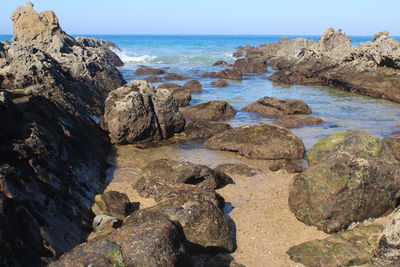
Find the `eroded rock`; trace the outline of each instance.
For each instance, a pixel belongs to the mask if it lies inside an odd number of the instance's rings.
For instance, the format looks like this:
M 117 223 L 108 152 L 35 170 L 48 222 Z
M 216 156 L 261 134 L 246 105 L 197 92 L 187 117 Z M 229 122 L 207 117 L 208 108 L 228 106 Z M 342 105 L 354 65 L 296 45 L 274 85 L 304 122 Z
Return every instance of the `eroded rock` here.
M 230 125 L 228 123 L 224 123 L 205 121 L 193 121 L 189 123 L 188 123 L 185 128 L 185 133 L 188 139 L 192 140 L 201 139 L 207 139 L 215 135 L 225 131 L 231 129 Z
M 199 120 L 203 121 L 205 120 L 214 121 L 227 119 L 231 118 L 236 114 L 236 110 L 228 103 L 224 101 L 210 101 L 204 103 L 188 107 L 183 110 L 182 113 L 186 120 L 190 120 L 195 121 Z

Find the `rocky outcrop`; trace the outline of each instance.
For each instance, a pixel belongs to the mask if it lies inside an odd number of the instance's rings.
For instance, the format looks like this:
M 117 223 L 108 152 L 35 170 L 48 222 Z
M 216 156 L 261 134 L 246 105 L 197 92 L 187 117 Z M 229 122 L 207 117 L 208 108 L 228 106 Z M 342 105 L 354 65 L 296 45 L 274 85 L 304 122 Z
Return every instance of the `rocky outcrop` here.
M 241 109 L 240 111 L 244 111 L 256 113 L 260 115 L 272 117 L 277 118 L 287 115 L 306 114 L 310 114 L 312 111 L 310 107 L 302 101 L 293 99 L 282 100 L 274 98 L 268 97 L 264 97 L 249 105 Z
M 224 70 L 217 72 L 204 73 L 202 76 L 203 77 L 218 78 L 222 79 L 235 80 L 242 80 L 242 74 L 240 71 L 236 70 L 224 69 L 226 70 Z
M 189 92 L 202 92 L 203 90 L 202 85 L 199 81 L 195 80 L 192 80 L 187 82 L 182 86 L 185 88 L 189 90 L 191 91 Z
M 184 87 L 174 83 L 164 83 L 157 87 L 161 89 L 166 89 L 170 91 L 172 96 L 177 102 L 179 107 L 184 107 L 188 105 L 191 99 L 191 91 L 188 89 Z
M 141 75 L 159 75 L 167 73 L 165 71 L 165 70 L 157 68 L 153 68 L 142 66 L 141 65 L 134 73 L 134 74 Z
M 244 58 L 236 60 L 233 66 L 233 69 L 239 71 L 243 73 L 266 73 L 267 71 L 267 60 L 262 58 L 254 57 L 247 57 L 249 58 Z
M 382 140 L 372 135 L 359 131 L 354 131 L 341 132 L 323 139 L 313 146 L 307 153 L 309 164 L 309 168 L 295 178 L 289 194 L 289 207 L 299 220 L 309 225 L 313 225 L 328 233 L 335 232 L 345 228 L 354 222 L 359 222 L 369 218 L 379 217 L 396 207 L 400 186 L 400 169 L 396 157 L 398 150 L 400 139 L 388 139 Z
M 204 103 L 188 107 L 183 110 L 182 113 L 186 120 L 190 120 L 194 121 L 199 120 L 203 121 L 205 120 L 214 121 L 227 119 L 231 118 L 236 114 L 236 110 L 228 103 L 224 101 L 210 101 Z
M 218 80 L 214 82 L 211 83 L 211 85 L 219 87 L 225 87 L 229 85 L 227 81 L 222 79 Z
M 269 124 L 261 124 L 263 125 L 247 126 L 243 126 L 238 128 L 234 128 L 212 137 L 206 141 L 205 145 L 210 149 L 230 151 L 235 152 L 239 152 L 239 154 L 248 158 L 255 159 L 301 159 L 304 155 L 304 145 L 301 139 L 285 128 Z
M 184 133 L 189 140 L 203 139 L 207 139 L 215 135 L 223 132 L 232 128 L 230 126 L 228 123 L 213 122 L 207 121 L 192 121 L 186 125 Z
M 124 144 L 163 140 L 171 137 L 176 133 L 180 132 L 184 129 L 185 121 L 181 113 L 179 112 L 177 103 L 168 90 L 162 89 L 156 89 L 151 85 L 144 81 L 133 81 L 111 92 L 106 101 L 105 113 L 102 122 L 102 127 L 109 132 L 112 144 Z
M 181 75 L 176 73 L 169 73 L 163 77 L 164 79 L 171 80 L 181 80 L 192 79 L 192 77 L 188 76 Z
M 291 248 L 287 252 L 292 260 L 303 265 L 310 267 L 335 266 L 358 266 L 370 263 L 379 236 L 383 228 L 383 226 L 379 224 L 372 224 L 368 225 L 359 225 L 350 230 L 340 232 L 322 240 L 309 241 Z

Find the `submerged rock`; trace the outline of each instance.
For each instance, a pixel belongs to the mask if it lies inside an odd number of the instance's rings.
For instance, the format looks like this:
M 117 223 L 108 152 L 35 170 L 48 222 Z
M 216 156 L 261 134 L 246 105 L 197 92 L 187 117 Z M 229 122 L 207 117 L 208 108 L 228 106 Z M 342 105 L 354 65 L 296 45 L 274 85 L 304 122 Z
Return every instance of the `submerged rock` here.
M 159 75 L 167 73 L 165 71 L 165 70 L 158 68 L 149 68 L 151 67 L 140 66 L 134 73 L 134 74 L 141 75 Z
M 192 79 L 192 77 L 188 76 L 181 75 L 176 73 L 169 73 L 163 77 L 164 79 L 171 80 L 179 80 Z
M 196 80 L 192 80 L 187 82 L 182 86 L 185 88 L 191 91 L 192 92 L 202 92 L 203 90 L 202 86 L 200 82 Z
M 111 142 L 115 144 L 122 144 L 137 143 L 167 139 L 171 137 L 176 133 L 180 132 L 184 129 L 185 121 L 181 113 L 179 112 L 177 103 L 168 90 L 162 89 L 156 89 L 148 83 L 144 81 L 132 81 L 130 83 L 111 92 L 106 101 L 106 105 L 104 117 L 102 123 L 102 127 L 110 133 Z
M 318 125 L 323 123 L 325 122 L 321 119 L 316 117 L 311 116 L 305 117 L 301 117 L 294 115 L 287 115 L 280 118 L 276 121 L 275 120 L 274 124 L 284 127 L 289 128 L 293 128 L 305 126 L 310 125 Z
M 221 61 L 217 61 L 211 66 L 230 66 L 232 65 L 226 62 L 227 61 L 219 60 Z
M 200 120 L 202 121 L 207 120 L 214 121 L 227 119 L 231 118 L 236 114 L 236 110 L 228 103 L 224 101 L 210 101 L 204 103 L 188 107 L 183 110 L 182 113 L 186 120 L 190 120 L 195 121 Z
M 229 85 L 227 81 L 222 79 L 221 79 L 219 80 L 218 80 L 214 82 L 213 82 L 210 84 L 218 87 L 225 87 Z
M 359 225 L 352 229 L 335 234 L 325 239 L 311 241 L 292 247 L 287 252 L 292 260 L 308 267 L 337 266 L 357 266 L 370 263 L 379 236 L 383 228 L 383 226 L 379 224 L 371 224 L 369 225 Z
M 241 155 L 253 159 L 301 159 L 304 155 L 304 145 L 301 139 L 285 128 L 269 124 L 260 124 L 262 125 L 248 126 L 244 126 L 226 131 L 220 134 L 214 136 L 207 140 L 205 144 L 209 149 L 222 150 L 237 152 Z
M 359 131 L 354 130 L 340 133 L 322 139 L 308 151 L 309 168 L 295 178 L 289 193 L 289 207 L 299 220 L 309 225 L 313 225 L 328 233 L 335 232 L 345 228 L 354 222 L 359 222 L 369 218 L 378 217 L 393 209 L 397 205 L 398 193 L 400 189 L 400 170 L 394 152 L 388 148 L 387 143 L 372 135 Z
M 144 79 L 146 81 L 152 83 L 160 83 L 164 81 L 159 77 L 157 76 L 148 76 L 148 77 Z
M 287 115 L 304 114 L 308 114 L 312 113 L 311 108 L 301 100 L 290 99 L 284 100 L 268 97 L 263 97 L 255 102 L 248 105 L 239 111 L 244 111 L 256 113 L 260 115 L 272 117 L 277 118 Z
M 218 72 L 214 72 L 206 73 L 201 76 L 205 77 L 218 78 L 222 79 L 235 80 L 242 80 L 242 74 L 240 71 L 234 70 L 226 69 Z
M 225 131 L 231 129 L 230 125 L 228 123 L 224 123 L 205 121 L 193 121 L 189 123 L 188 123 L 185 128 L 185 133 L 188 139 L 192 140 L 201 139 L 207 139 L 215 135 Z

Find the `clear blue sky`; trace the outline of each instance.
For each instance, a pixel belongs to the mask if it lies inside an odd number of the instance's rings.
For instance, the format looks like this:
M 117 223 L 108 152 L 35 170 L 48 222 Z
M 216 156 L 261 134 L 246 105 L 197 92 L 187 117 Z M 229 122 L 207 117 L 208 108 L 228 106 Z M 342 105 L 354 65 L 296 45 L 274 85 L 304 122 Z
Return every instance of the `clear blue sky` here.
M 37 11 L 52 10 L 58 15 L 61 25 L 65 31 L 71 34 L 229 34 L 274 35 L 288 34 L 297 35 L 320 35 L 326 27 L 340 28 L 349 35 L 370 35 L 378 31 L 387 30 L 393 35 L 400 36 L 400 0 L 282 0 L 129 0 L 70 0 L 66 1 L 58 0 L 32 0 Z M 12 34 L 12 25 L 8 15 L 19 5 L 25 5 L 25 1 L 15 0 L 1 0 L 0 8 L 0 34 Z

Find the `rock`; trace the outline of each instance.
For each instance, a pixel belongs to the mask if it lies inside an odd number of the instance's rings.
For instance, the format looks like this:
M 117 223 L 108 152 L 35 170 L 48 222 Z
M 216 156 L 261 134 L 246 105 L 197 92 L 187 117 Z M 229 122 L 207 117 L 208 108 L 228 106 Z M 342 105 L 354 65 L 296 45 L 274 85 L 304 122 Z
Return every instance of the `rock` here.
M 340 49 L 351 48 L 352 46 L 352 42 L 350 38 L 341 32 L 341 30 L 336 31 L 332 28 L 329 28 L 325 30 L 320 39 L 316 45 L 318 50 L 319 49 L 320 49 L 324 51 L 331 51 L 335 49 Z
M 361 131 L 353 130 L 354 131 L 341 132 L 320 140 L 307 152 L 310 167 L 294 178 L 294 182 L 289 192 L 289 207 L 298 219 L 308 225 L 313 225 L 328 233 L 336 232 L 347 227 L 354 222 L 359 222 L 371 218 L 379 217 L 395 208 L 397 204 L 398 194 L 400 187 L 400 170 L 393 151 L 387 147 L 389 143 L 382 142 L 379 138 Z
M 102 127 L 110 133 L 111 142 L 115 144 L 120 144 L 137 143 L 167 139 L 180 132 L 184 129 L 185 122 L 181 113 L 179 112 L 177 103 L 168 90 L 162 89 L 156 89 L 151 85 L 144 81 L 132 81 L 132 82 L 111 92 L 106 101 L 105 113 L 102 122 Z
M 282 170 L 284 170 L 289 173 L 300 173 L 304 170 L 301 163 L 291 160 L 278 160 L 271 164 L 268 168 L 271 171 L 276 172 Z
M 237 49 L 237 50 L 232 56 L 236 58 L 240 58 L 246 56 L 246 53 L 249 51 L 253 50 L 256 47 L 248 45 L 247 45 L 245 46 L 239 46 Z
M 305 126 L 310 125 L 318 125 L 323 123 L 325 122 L 321 119 L 316 117 L 311 116 L 305 117 L 299 117 L 295 115 L 286 115 L 274 122 L 274 124 L 287 128 L 293 128 Z
M 374 41 L 375 41 L 381 37 L 381 36 L 388 37 L 389 37 L 389 32 L 387 31 L 381 31 L 383 32 L 378 32 L 374 34 Z
M 141 65 L 134 73 L 134 74 L 139 75 L 159 75 L 167 73 L 165 71 L 165 70 L 158 68 L 153 68 L 142 66 Z
M 178 84 L 174 83 L 163 83 L 156 88 L 168 89 L 166 90 L 172 91 L 176 89 L 184 89 L 184 87 Z
M 148 221 L 153 221 L 160 218 L 163 218 L 179 222 L 182 227 L 191 251 L 195 251 L 212 253 L 221 252 L 232 252 L 235 246 L 229 234 L 229 224 L 222 211 L 212 203 L 202 199 L 190 197 L 178 197 L 162 202 L 155 206 L 141 210 L 131 215 L 125 219 L 124 224 L 128 225 L 132 223 L 135 224 Z
M 210 101 L 204 103 L 188 107 L 182 111 L 182 113 L 185 119 L 194 121 L 199 120 L 207 120 L 214 121 L 228 119 L 233 117 L 236 113 L 235 109 L 228 103 L 224 101 Z
M 225 87 L 229 85 L 227 81 L 222 79 L 218 80 L 214 82 L 211 83 L 211 85 L 219 87 Z
M 245 111 L 259 114 L 260 115 L 272 117 L 277 118 L 287 115 L 304 114 L 309 114 L 313 112 L 310 107 L 302 101 L 293 99 L 282 100 L 274 98 L 267 97 L 263 97 L 255 102 L 248 105 L 239 111 Z
M 253 57 L 255 58 L 245 58 L 237 59 L 233 65 L 233 69 L 244 73 L 266 73 L 267 71 L 267 61 L 264 57 L 258 58 Z
M 225 131 L 231 129 L 230 125 L 227 123 L 222 123 L 206 121 L 192 121 L 186 125 L 185 130 L 184 132 L 189 140 L 203 139 L 207 139 L 215 135 Z
M 228 176 L 222 173 L 216 172 L 204 165 L 193 164 L 188 162 L 161 159 L 152 162 L 145 167 L 138 175 L 137 183 L 132 186 L 144 197 L 153 197 L 157 200 L 163 199 L 171 193 L 184 189 L 181 185 L 189 185 L 187 191 L 191 191 L 194 192 L 194 187 L 205 189 L 211 191 L 223 187 L 227 184 L 233 183 L 232 179 Z
M 221 61 L 217 61 L 211 66 L 225 66 L 227 67 L 232 65 L 226 62 L 227 61 L 219 60 Z
M 254 175 L 260 174 L 261 171 L 257 169 L 252 168 L 244 164 L 238 163 L 228 163 L 224 164 L 221 164 L 215 168 L 215 170 L 226 173 L 238 174 L 239 175 L 249 177 L 256 176 Z
M 174 83 L 162 83 L 158 88 L 166 89 L 170 91 L 173 98 L 175 98 L 177 102 L 179 107 L 184 107 L 188 105 L 191 99 L 191 91 L 185 88 L 184 87 Z
M 379 224 L 371 224 L 369 225 L 359 225 L 350 230 L 344 231 L 333 235 L 325 239 L 310 241 L 291 248 L 287 252 L 292 260 L 303 265 L 312 267 L 327 266 L 357 266 L 370 263 L 379 235 L 383 228 L 383 226 Z
M 118 219 L 115 217 L 107 215 L 103 215 L 103 214 L 101 215 L 97 215 L 94 219 L 92 225 L 94 231 L 96 232 L 102 229 L 109 228 L 113 228 L 114 224 L 118 222 Z
M 186 249 L 185 247 L 186 241 L 181 229 L 178 225 L 167 220 L 155 219 L 157 220 L 128 225 L 116 230 L 102 238 L 89 241 L 77 247 L 70 252 L 64 255 L 55 263 L 51 265 L 52 267 L 65 266 L 78 266 L 82 265 L 87 266 L 184 266 L 186 261 Z
M 96 195 L 95 199 L 95 203 L 92 207 L 92 211 L 97 215 L 101 215 L 102 214 L 106 215 L 113 216 L 121 220 L 129 214 L 130 210 L 130 203 L 129 199 L 127 195 L 119 192 L 113 191 L 109 191 L 102 194 Z
M 190 266 L 197 267 L 243 267 L 245 266 L 241 264 L 237 262 L 236 262 L 230 254 L 219 254 L 215 255 L 209 254 L 195 254 L 197 255 L 192 255 L 190 258 Z
M 144 79 L 146 81 L 150 83 L 160 83 L 164 81 L 159 77 L 157 76 L 148 76 L 148 77 Z
M 180 75 L 176 73 L 169 73 L 163 77 L 164 79 L 171 80 L 178 80 L 193 79 L 191 78 L 193 77 Z
M 389 221 L 388 221 L 379 237 L 372 261 L 373 266 L 397 266 L 399 262 L 400 258 L 400 248 L 399 250 L 400 241 L 398 237 L 399 236 L 400 214 L 398 207 L 390 217 Z
M 192 92 L 202 92 L 203 90 L 202 86 L 200 82 L 196 80 L 192 80 L 187 82 L 182 86 L 185 88 L 191 91 Z
M 285 128 L 269 124 L 260 124 L 262 125 L 248 126 L 244 126 L 232 129 L 212 137 L 206 141 L 205 145 L 210 149 L 230 151 L 235 152 L 239 152 L 240 155 L 253 159 L 301 159 L 304 155 L 304 145 L 301 139 Z
M 234 70 L 227 69 L 217 72 L 204 73 L 202 76 L 203 77 L 207 77 L 224 79 L 233 80 L 242 80 L 242 74 L 240 71 Z

